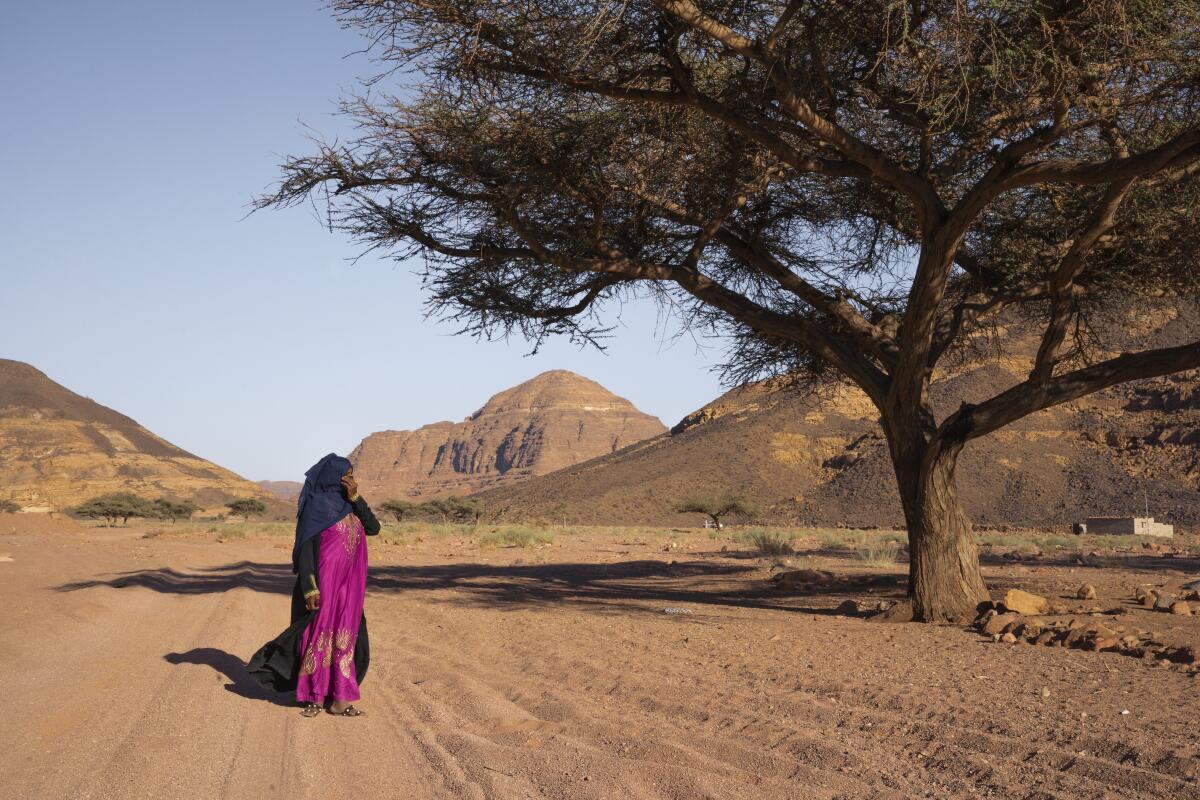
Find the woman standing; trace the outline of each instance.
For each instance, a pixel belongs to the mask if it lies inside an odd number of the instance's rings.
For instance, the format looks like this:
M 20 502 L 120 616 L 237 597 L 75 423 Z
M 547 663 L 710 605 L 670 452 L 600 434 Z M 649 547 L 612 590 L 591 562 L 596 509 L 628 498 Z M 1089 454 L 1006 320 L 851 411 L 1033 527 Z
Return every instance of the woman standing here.
M 369 644 L 363 607 L 367 569 L 367 550 L 364 535 L 377 535 L 381 525 L 357 490 L 350 461 L 331 453 L 307 471 L 305 483 L 299 498 L 293 564 L 297 577 L 293 593 L 291 626 L 252 657 L 247 669 L 263 686 L 280 691 L 294 690 L 306 717 L 316 716 L 328 701 L 330 714 L 359 717 L 363 712 L 351 704 L 360 698 L 360 688 L 369 660 Z

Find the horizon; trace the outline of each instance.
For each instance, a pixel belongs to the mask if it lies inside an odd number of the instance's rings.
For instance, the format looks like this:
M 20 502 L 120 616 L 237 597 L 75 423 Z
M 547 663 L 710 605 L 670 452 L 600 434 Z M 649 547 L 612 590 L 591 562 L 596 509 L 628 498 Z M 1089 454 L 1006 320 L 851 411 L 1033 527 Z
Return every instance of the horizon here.
M 497 392 L 551 369 L 568 369 L 595 381 L 669 425 L 725 391 L 714 373 L 722 341 L 677 336 L 670 313 L 645 302 L 624 305 L 606 318 L 615 327 L 607 355 L 552 339 L 531 356 L 532 343 L 517 339 L 483 343 L 455 333 L 455 325 L 424 318 L 419 258 L 399 263 L 371 253 L 323 227 L 318 208 L 248 213 L 250 200 L 279 180 L 281 159 L 311 151 L 310 133 L 332 137 L 347 133 L 346 123 L 334 115 L 337 100 L 373 71 L 357 35 L 342 29 L 321 3 L 209 4 L 200 9 L 127 1 L 103 6 L 70 3 L 16 8 L 0 37 L 0 68 L 9 76 L 0 98 L 20 123 L 0 130 L 0 147 L 12 154 L 9 191 L 0 200 L 0 247 L 7 290 L 0 297 L 0 333 L 8 343 L 3 356 L 30 364 L 67 388 L 115 410 L 182 448 L 253 480 L 280 480 L 300 474 L 326 451 L 348 451 L 370 431 L 413 429 L 438 420 L 463 418 Z M 360 389 L 347 409 L 326 397 L 347 375 Z

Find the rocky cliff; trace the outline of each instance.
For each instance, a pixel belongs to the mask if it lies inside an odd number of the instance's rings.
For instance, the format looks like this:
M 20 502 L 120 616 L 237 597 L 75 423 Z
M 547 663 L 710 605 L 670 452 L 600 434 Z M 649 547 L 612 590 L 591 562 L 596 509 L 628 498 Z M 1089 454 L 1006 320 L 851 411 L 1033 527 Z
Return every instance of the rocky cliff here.
M 218 505 L 230 497 L 267 495 L 259 487 L 154 435 L 130 418 L 68 390 L 26 363 L 0 359 L 0 499 L 11 499 L 27 510 L 53 510 L 67 508 L 95 495 L 113 491 L 131 491 L 150 497 L 166 496 L 191 500 L 203 506 Z
M 350 455 L 360 487 L 367 496 L 378 499 L 466 494 L 544 474 L 620 449 L 666 430 L 662 423 L 595 382 L 565 370 L 549 371 L 492 397 L 482 408 L 460 423 L 437 422 L 412 431 L 384 431 L 368 435 Z

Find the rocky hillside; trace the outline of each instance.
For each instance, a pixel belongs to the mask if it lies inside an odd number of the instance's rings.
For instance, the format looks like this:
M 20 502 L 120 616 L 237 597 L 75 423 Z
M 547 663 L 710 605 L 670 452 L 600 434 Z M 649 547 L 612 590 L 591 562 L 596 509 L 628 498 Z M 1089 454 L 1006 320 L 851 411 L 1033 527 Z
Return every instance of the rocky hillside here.
M 733 391 L 685 418 L 671 432 L 604 457 L 517 485 L 481 494 L 487 505 L 507 518 L 606 524 L 682 524 L 696 519 L 671 512 L 672 505 L 690 494 L 732 491 L 754 499 L 766 509 L 765 520 L 793 524 L 867 526 L 900 526 L 903 520 L 887 450 L 873 407 L 859 391 L 844 387 L 815 394 L 760 384 Z M 1123 386 L 1037 414 L 968 445 L 959 472 L 964 505 L 974 520 L 982 525 L 1062 526 L 1089 515 L 1140 513 L 1148 505 L 1153 516 L 1187 527 L 1200 526 L 1200 388 L 1194 373 Z M 965 401 L 980 401 L 1022 380 L 1037 342 L 1018 322 L 997 332 L 1008 356 L 970 359 L 951 370 L 934 384 L 934 402 L 943 416 Z M 1139 344 L 1168 345 L 1200 338 L 1200 315 L 1191 307 L 1150 313 L 1126 312 L 1105 323 L 1105 347 L 1114 353 Z
M 258 486 L 266 491 L 279 500 L 287 502 L 293 502 L 298 499 L 300 492 L 303 487 L 303 483 L 295 481 L 282 481 L 263 480 L 255 482 Z
M 661 422 L 594 382 L 566 370 L 549 371 L 492 397 L 484 406 L 461 423 L 437 422 L 412 431 L 385 431 L 368 435 L 350 455 L 357 480 L 365 495 L 378 499 L 463 494 L 512 483 L 558 470 L 660 434 L 666 429 Z
M 231 497 L 266 495 L 259 487 L 154 435 L 130 418 L 68 390 L 26 363 L 0 359 L 0 498 L 15 500 L 25 511 L 64 509 L 92 496 L 111 491 L 132 491 L 149 497 L 166 496 L 191 500 L 203 506 L 216 505 Z

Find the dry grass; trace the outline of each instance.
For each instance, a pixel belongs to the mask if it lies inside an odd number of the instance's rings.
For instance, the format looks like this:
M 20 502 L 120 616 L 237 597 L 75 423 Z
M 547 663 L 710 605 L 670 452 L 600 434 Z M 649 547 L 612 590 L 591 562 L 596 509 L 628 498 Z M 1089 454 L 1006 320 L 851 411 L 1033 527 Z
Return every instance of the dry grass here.
M 480 547 L 527 547 L 553 543 L 554 535 L 548 531 L 538 530 L 523 526 L 507 526 L 493 530 L 479 538 Z
M 735 540 L 751 545 L 762 556 L 775 556 L 790 555 L 795 552 L 791 542 L 794 537 L 788 533 L 770 529 L 756 528 L 735 534 Z

